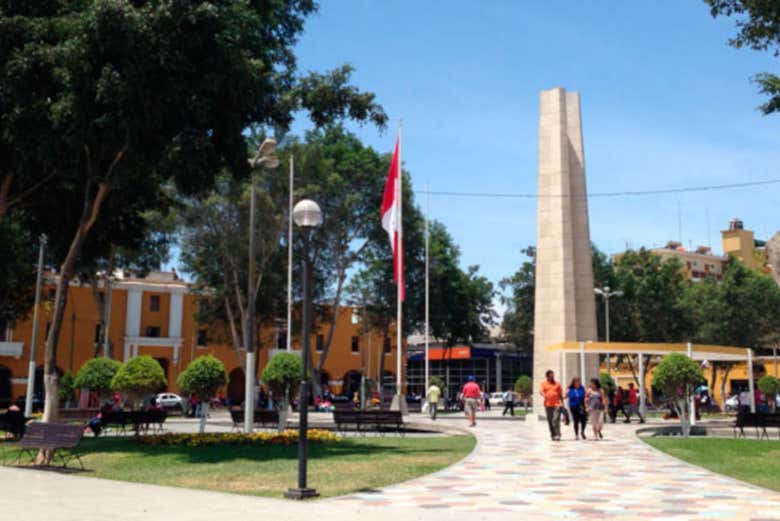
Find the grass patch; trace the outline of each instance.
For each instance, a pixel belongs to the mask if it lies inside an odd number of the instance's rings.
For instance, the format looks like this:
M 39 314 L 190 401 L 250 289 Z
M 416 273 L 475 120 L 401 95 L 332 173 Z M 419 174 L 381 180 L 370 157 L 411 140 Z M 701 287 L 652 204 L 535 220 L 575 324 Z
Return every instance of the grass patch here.
M 640 438 L 650 445 L 682 460 L 731 477 L 780 492 L 780 441 L 715 438 L 691 438 L 687 439 L 658 437 Z
M 87 472 L 77 474 L 107 479 L 263 496 L 281 497 L 283 492 L 297 483 L 297 446 L 216 446 L 194 447 L 149 446 L 125 438 L 84 438 L 80 452 Z M 309 445 L 309 485 L 317 489 L 323 497 L 337 496 L 365 489 L 374 489 L 436 471 L 465 457 L 475 447 L 473 436 L 456 436 L 361 438 L 349 438 L 339 442 Z M 0 444 L 0 452 L 13 450 Z

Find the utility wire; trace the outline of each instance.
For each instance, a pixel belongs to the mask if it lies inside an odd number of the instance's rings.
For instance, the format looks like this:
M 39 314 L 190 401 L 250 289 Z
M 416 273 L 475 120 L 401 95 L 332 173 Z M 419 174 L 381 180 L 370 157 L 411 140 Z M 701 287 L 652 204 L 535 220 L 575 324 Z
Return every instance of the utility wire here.
M 605 192 L 588 193 L 585 198 L 607 197 L 642 196 L 648 195 L 671 194 L 693 192 L 713 191 L 758 186 L 774 184 L 780 183 L 780 179 L 765 180 L 739 183 L 691 187 L 631 191 Z M 524 198 L 528 199 L 545 198 L 562 198 L 571 197 L 571 198 L 582 197 L 569 194 L 549 194 L 478 192 L 432 191 L 427 191 L 428 195 L 439 196 L 464 197 L 493 198 Z M 420 193 L 427 193 L 423 189 Z

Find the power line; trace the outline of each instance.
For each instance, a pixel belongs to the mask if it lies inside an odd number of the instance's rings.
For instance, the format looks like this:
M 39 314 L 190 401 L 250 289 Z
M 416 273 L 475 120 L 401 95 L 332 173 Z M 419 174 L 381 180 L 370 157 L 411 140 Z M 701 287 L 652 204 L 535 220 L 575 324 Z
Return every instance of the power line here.
M 631 191 L 603 192 L 590 193 L 585 196 L 589 198 L 604 197 L 614 197 L 637 196 L 684 193 L 722 190 L 767 185 L 780 183 L 780 179 L 766 180 L 738 183 L 692 187 Z M 428 191 L 426 192 L 430 195 L 437 196 L 460 197 L 499 198 L 524 198 L 528 199 L 545 198 L 560 198 L 569 197 L 573 198 L 580 197 L 569 194 L 537 194 L 485 192 Z M 425 189 L 419 193 L 426 193 Z

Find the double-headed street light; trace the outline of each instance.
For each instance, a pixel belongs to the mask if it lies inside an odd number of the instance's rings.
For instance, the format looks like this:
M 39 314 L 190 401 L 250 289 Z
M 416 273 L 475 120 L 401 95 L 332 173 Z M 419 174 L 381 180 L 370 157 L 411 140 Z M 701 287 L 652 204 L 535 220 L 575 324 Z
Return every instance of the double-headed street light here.
M 319 495 L 315 489 L 307 487 L 307 439 L 309 390 L 308 377 L 311 319 L 311 261 L 309 253 L 310 232 L 322 223 L 322 213 L 317 203 L 311 200 L 305 199 L 296 204 L 293 210 L 293 218 L 295 225 L 302 229 L 303 249 L 303 270 L 302 293 L 303 298 L 302 321 L 302 367 L 299 398 L 299 429 L 298 452 L 298 487 L 289 489 L 284 496 L 293 499 L 303 499 L 315 497 Z
M 610 311 L 609 302 L 612 297 L 619 297 L 623 296 L 624 292 L 620 290 L 612 291 L 609 286 L 605 286 L 602 288 L 594 288 L 595 294 L 603 297 L 605 305 L 605 339 L 608 344 L 610 341 Z M 609 353 L 607 353 L 606 360 L 608 375 L 610 372 L 610 364 Z
M 605 286 L 602 288 L 594 288 L 594 292 L 598 295 L 604 297 L 605 307 L 605 336 L 606 342 L 610 342 L 610 313 L 609 302 L 612 297 L 619 297 L 623 296 L 624 292 L 620 290 L 612 291 L 609 286 Z
M 254 413 L 256 394 L 255 371 L 254 335 L 255 303 L 255 289 L 254 285 L 255 261 L 255 201 L 256 197 L 255 168 L 275 169 L 279 164 L 279 160 L 275 154 L 276 140 L 267 137 L 259 147 L 255 156 L 249 162 L 252 169 L 251 178 L 251 188 L 249 222 L 249 246 L 248 261 L 246 327 L 245 335 L 246 359 L 244 432 L 252 432 L 254 424 Z

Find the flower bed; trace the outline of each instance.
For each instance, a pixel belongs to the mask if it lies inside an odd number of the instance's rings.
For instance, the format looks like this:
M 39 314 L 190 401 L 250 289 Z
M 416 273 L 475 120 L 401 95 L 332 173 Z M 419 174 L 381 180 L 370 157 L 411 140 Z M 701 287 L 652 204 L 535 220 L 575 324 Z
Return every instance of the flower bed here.
M 154 446 L 183 446 L 194 447 L 224 445 L 292 445 L 298 442 L 298 430 L 286 430 L 281 432 L 228 433 L 171 433 L 149 436 L 144 436 L 138 439 L 142 444 Z M 339 442 L 342 438 L 329 431 L 314 429 L 307 432 L 308 442 L 321 443 Z

